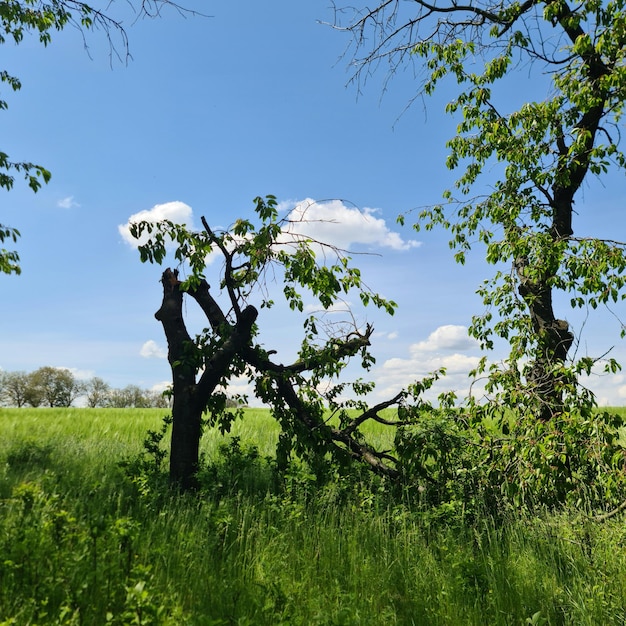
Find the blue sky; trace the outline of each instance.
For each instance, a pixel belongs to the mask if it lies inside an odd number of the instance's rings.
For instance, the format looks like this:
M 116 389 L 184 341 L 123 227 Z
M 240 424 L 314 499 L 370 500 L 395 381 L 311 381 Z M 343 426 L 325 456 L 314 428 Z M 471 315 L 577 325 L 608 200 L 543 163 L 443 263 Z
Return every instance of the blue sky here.
M 400 304 L 394 318 L 356 308 L 357 320 L 375 323 L 373 352 L 378 360 L 370 375 L 379 384 L 373 398 L 382 399 L 434 367 L 447 366 L 451 375 L 441 388 L 467 389 L 464 373 L 480 355 L 463 330 L 482 308 L 475 290 L 492 269 L 483 265 L 479 246 L 464 267 L 454 264 L 444 232 L 418 233 L 396 224 L 396 215 L 437 202 L 455 177 L 445 169 L 445 142 L 454 132 L 455 120 L 442 114 L 446 99 L 419 100 L 405 110 L 418 85 L 411 71 L 398 73 L 383 96 L 384 67 L 359 92 L 349 82 L 348 58 L 341 58 L 348 37 L 318 22 L 334 18 L 326 0 L 303 2 L 280 0 L 270 3 L 187 0 L 186 5 L 212 15 L 187 19 L 169 10 L 158 20 L 134 21 L 125 15 L 132 57 L 127 65 L 111 59 L 102 32 L 88 35 L 89 55 L 79 33 L 70 29 L 56 35 L 47 49 L 29 36 L 18 47 L 3 45 L 3 67 L 22 80 L 21 92 L 3 94 L 10 108 L 0 113 L 1 149 L 14 158 L 39 162 L 52 171 L 52 181 L 35 195 L 19 181 L 11 192 L 2 192 L 0 222 L 18 228 L 22 234 L 18 246 L 23 272 L 21 276 L 0 275 L 1 298 L 0 369 L 30 371 L 44 365 L 67 367 L 84 377 L 99 376 L 117 388 L 133 383 L 150 389 L 169 380 L 162 329 L 153 316 L 160 303 L 159 267 L 141 264 L 136 250 L 125 240 L 119 229 L 134 215 L 158 206 L 172 216 L 191 211 L 191 221 L 198 226 L 203 214 L 214 227 L 226 227 L 239 217 L 251 217 L 254 196 L 275 194 L 286 210 L 303 201 L 319 201 L 319 210 L 332 208 L 338 223 L 330 239 L 371 255 L 354 257 L 368 285 Z M 624 177 L 613 175 L 602 185 L 592 181 L 579 200 L 581 227 L 616 237 L 623 229 Z M 612 355 L 626 360 L 617 320 L 607 310 L 586 321 L 580 312 L 562 311 L 582 338 L 578 350 L 597 357 L 615 345 Z M 261 314 L 262 340 L 288 361 L 300 339 L 300 320 L 277 308 Z M 625 404 L 626 376 L 593 378 L 589 383 L 602 403 Z M 202 323 L 189 304 L 193 332 Z

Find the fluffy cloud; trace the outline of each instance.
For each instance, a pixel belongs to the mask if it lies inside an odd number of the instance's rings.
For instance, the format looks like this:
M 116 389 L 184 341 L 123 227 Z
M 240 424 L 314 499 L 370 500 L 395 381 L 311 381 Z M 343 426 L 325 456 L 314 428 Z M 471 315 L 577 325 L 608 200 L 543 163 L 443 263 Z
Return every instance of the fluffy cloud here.
M 626 377 L 623 373 L 613 374 L 602 373 L 603 363 L 599 363 L 593 368 L 590 376 L 581 375 L 580 383 L 589 389 L 595 394 L 596 400 L 599 406 L 624 406 L 626 403 Z
M 167 358 L 167 351 L 162 348 L 153 340 L 147 340 L 142 346 L 140 350 L 140 356 L 147 358 L 158 358 L 160 359 Z
M 402 251 L 416 247 L 421 244 L 414 240 L 406 240 L 387 226 L 385 220 L 375 216 L 377 210 L 368 208 L 362 210 L 347 206 L 339 200 L 320 203 L 307 199 L 297 203 L 291 202 L 282 204 L 281 209 L 289 210 L 288 223 L 285 229 L 285 240 L 293 239 L 293 235 L 307 237 L 319 242 L 347 250 L 356 244 L 365 245 L 371 248 L 385 248 Z M 118 230 L 123 239 L 134 248 L 148 241 L 147 235 L 137 240 L 130 235 L 130 225 L 135 222 L 146 221 L 156 223 L 166 219 L 176 223 L 192 226 L 193 217 L 192 208 L 179 200 L 158 205 L 131 215 L 127 222 L 118 226 Z M 72 202 L 69 197 L 66 202 Z
M 312 313 L 345 313 L 351 311 L 352 303 L 349 301 L 341 300 L 341 299 L 325 309 L 318 303 L 312 303 L 304 305 L 304 312 L 311 314 Z
M 62 367 L 58 369 L 65 369 L 69 371 L 76 379 L 83 380 L 87 380 L 93 378 L 95 374 L 94 370 L 88 369 L 83 369 L 66 367 Z
M 161 381 L 151 386 L 150 391 L 157 393 L 162 393 L 167 390 L 171 389 L 172 385 L 172 381 Z
M 118 230 L 123 239 L 130 245 L 135 248 L 145 243 L 148 238 L 146 234 L 140 240 L 135 239 L 130 233 L 130 224 L 143 221 L 155 223 L 165 220 L 180 224 L 185 224 L 191 226 L 193 215 L 191 207 L 184 203 L 179 201 L 170 202 L 156 205 L 150 209 L 141 211 L 130 216 L 129 220 L 124 224 L 118 226 Z
M 467 336 L 466 326 L 444 325 L 431 332 L 426 340 L 412 344 L 409 348 L 409 358 L 392 358 L 385 361 L 381 367 L 376 368 L 374 374 L 377 384 L 377 395 L 383 398 L 390 397 L 402 389 L 440 368 L 446 368 L 446 376 L 434 385 L 427 397 L 432 400 L 440 393 L 451 390 L 456 392 L 459 398 L 469 394 L 471 382 L 467 373 L 477 366 L 479 361 L 477 343 Z
M 289 224 L 284 230 L 289 233 L 306 236 L 314 240 L 348 250 L 355 244 L 363 244 L 373 248 L 388 248 L 401 251 L 420 246 L 419 242 L 412 240 L 405 240 L 396 232 L 389 229 L 384 219 L 375 217 L 376 210 L 368 208 L 362 210 L 346 206 L 340 199 L 321 203 L 306 199 L 293 206 L 288 215 Z
M 475 368 L 478 364 L 481 353 L 477 342 L 467 335 L 466 326 L 444 325 L 432 331 L 426 339 L 409 345 L 407 358 L 399 357 L 389 359 L 373 370 L 373 377 L 377 385 L 376 394 L 377 398 L 386 399 L 437 369 L 446 368 L 446 376 L 435 383 L 425 396 L 429 400 L 435 399 L 437 395 L 445 391 L 454 391 L 461 400 L 471 392 L 475 397 L 483 393 L 484 381 L 480 380 L 473 382 L 468 376 L 469 371 Z M 580 383 L 594 393 L 599 406 L 624 406 L 626 402 L 626 373 L 608 374 L 603 372 L 604 363 L 598 363 L 593 369 L 590 376 L 581 376 Z
M 478 346 L 477 342 L 469 336 L 467 327 L 459 325 L 444 325 L 439 327 L 429 335 L 426 341 L 420 342 L 411 346 L 411 351 L 419 353 L 425 351 L 429 352 L 443 350 L 469 350 Z

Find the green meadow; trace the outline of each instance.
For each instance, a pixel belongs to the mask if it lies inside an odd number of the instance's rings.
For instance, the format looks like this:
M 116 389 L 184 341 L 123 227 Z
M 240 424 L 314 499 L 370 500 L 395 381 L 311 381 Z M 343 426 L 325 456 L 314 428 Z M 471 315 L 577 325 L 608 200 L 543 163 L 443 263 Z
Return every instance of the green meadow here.
M 271 459 L 278 432 L 267 410 L 249 409 L 227 436 L 209 428 L 201 441 L 205 462 L 200 493 L 181 497 L 168 492 L 165 471 L 149 470 L 154 458 L 141 456 L 147 430 L 159 431 L 164 411 L 157 409 L 0 409 L 0 625 L 101 625 L 152 624 L 191 625 L 481 625 L 602 625 L 626 623 L 626 525 L 619 515 L 601 524 L 574 510 L 531 515 L 512 514 L 505 519 L 439 519 L 369 483 L 341 477 L 320 486 L 306 471 L 296 469 L 278 479 Z

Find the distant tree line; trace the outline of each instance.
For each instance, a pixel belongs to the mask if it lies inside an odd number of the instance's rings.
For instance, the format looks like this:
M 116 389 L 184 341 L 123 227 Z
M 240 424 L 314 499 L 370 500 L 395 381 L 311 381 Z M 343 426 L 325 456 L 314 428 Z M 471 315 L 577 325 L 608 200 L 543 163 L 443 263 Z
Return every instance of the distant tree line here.
M 140 388 L 136 385 L 129 385 L 121 389 L 113 388 L 101 378 L 95 377 L 88 380 L 79 380 L 67 369 L 46 366 L 29 373 L 24 371 L 0 372 L 0 405 L 19 407 L 27 406 L 36 407 L 69 407 L 80 398 L 91 408 L 101 407 L 118 408 L 167 408 L 170 400 L 160 392 Z

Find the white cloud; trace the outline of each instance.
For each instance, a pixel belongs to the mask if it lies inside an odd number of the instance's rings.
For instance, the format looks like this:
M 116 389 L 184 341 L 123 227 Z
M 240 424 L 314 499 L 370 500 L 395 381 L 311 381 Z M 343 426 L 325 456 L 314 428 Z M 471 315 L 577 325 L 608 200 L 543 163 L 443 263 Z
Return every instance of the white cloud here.
M 623 373 L 613 374 L 607 374 L 603 372 L 604 363 L 600 362 L 595 365 L 590 376 L 584 375 L 580 377 L 581 384 L 591 390 L 595 395 L 598 406 L 624 406 L 626 397 L 626 377 Z
M 460 325 L 444 325 L 439 327 L 428 336 L 427 340 L 411 345 L 411 352 L 434 351 L 443 350 L 468 350 L 477 347 L 477 342 L 468 335 L 468 327 Z
M 304 313 L 344 313 L 352 311 L 352 303 L 349 301 L 345 301 L 341 299 L 334 303 L 325 310 L 319 303 L 309 303 L 304 306 Z
M 416 353 L 412 352 L 412 358 L 407 359 L 399 358 L 392 358 L 385 361 L 382 367 L 381 377 L 390 380 L 396 380 L 401 387 L 427 375 L 440 368 L 446 368 L 447 376 L 458 375 L 465 375 L 478 364 L 479 357 L 477 356 L 455 353 L 448 355 L 438 355 Z M 400 378 L 405 382 L 400 384 Z
M 68 196 L 63 198 L 57 202 L 57 207 L 64 209 L 79 208 L 81 205 L 74 201 L 74 196 Z
M 184 203 L 179 201 L 170 202 L 156 205 L 150 209 L 141 211 L 130 216 L 126 223 L 118 226 L 118 230 L 123 239 L 130 245 L 135 248 L 143 244 L 147 241 L 149 236 L 144 234 L 139 240 L 134 238 L 130 233 L 130 224 L 143 221 L 155 223 L 166 220 L 179 224 L 185 224 L 191 226 L 192 222 L 193 214 L 191 207 Z
M 294 206 L 288 214 L 289 225 L 285 228 L 285 232 L 306 236 L 320 242 L 332 245 L 348 251 L 354 244 L 366 244 L 373 248 L 387 248 L 402 251 L 421 245 L 416 240 L 405 240 L 396 232 L 389 229 L 384 219 L 375 217 L 376 209 L 366 208 L 362 210 L 346 206 L 341 200 L 336 200 L 320 203 L 310 199 L 305 199 Z
M 374 370 L 377 387 L 377 396 L 384 398 L 390 397 L 410 384 L 427 376 L 435 370 L 445 368 L 446 376 L 435 384 L 425 397 L 432 399 L 444 391 L 454 391 L 460 399 L 469 393 L 471 381 L 468 376 L 469 371 L 478 365 L 479 359 L 477 343 L 467 336 L 466 326 L 443 325 L 432 332 L 426 340 L 409 345 L 409 358 L 396 357 L 386 360 L 382 365 Z
M 157 358 L 162 359 L 167 358 L 167 351 L 162 348 L 153 340 L 147 340 L 143 345 L 140 350 L 140 356 L 147 358 Z
M 408 357 L 399 357 L 387 359 L 383 364 L 372 371 L 373 377 L 377 384 L 376 397 L 385 400 L 412 383 L 423 378 L 435 370 L 441 368 L 446 368 L 446 375 L 432 386 L 424 397 L 432 401 L 439 394 L 446 391 L 454 391 L 459 399 L 465 398 L 470 392 L 476 397 L 480 397 L 484 390 L 484 380 L 472 381 L 467 374 L 476 367 L 482 354 L 476 341 L 469 337 L 465 326 L 443 325 L 434 330 L 426 340 L 414 343 L 408 347 Z M 603 372 L 604 363 L 599 363 L 594 367 L 591 376 L 581 376 L 580 383 L 594 392 L 598 406 L 624 406 L 626 398 L 626 373 L 608 374 Z
M 81 380 L 89 380 L 95 376 L 95 371 L 88 369 L 82 369 L 70 367 L 63 367 L 59 369 L 65 369 L 72 373 L 75 378 Z
M 161 381 L 151 386 L 150 391 L 157 393 L 161 393 L 171 388 L 172 386 L 172 382 L 170 381 Z

